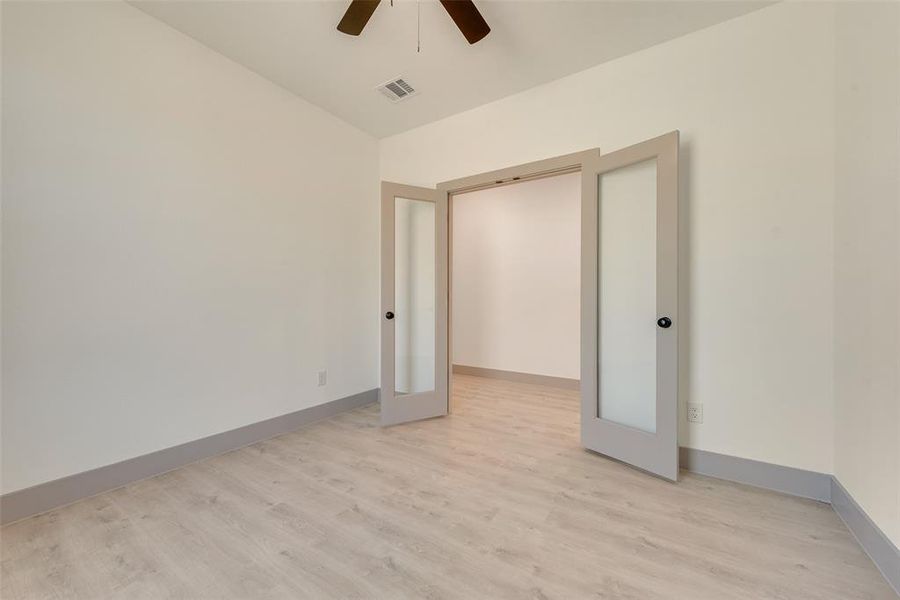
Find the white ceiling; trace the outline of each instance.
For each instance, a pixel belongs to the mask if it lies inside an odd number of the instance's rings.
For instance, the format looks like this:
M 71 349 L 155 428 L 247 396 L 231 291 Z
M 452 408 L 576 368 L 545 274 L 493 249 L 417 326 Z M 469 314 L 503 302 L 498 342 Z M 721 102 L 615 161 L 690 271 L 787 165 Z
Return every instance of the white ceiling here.
M 190 0 L 133 0 L 135 6 L 337 116 L 378 137 L 391 135 L 492 101 L 760 8 L 771 2 L 745 0 L 657 0 L 540 2 L 475 0 L 492 31 L 484 40 L 470 47 L 439 3 L 433 0 L 421 0 L 421 52 L 417 53 L 417 2 L 409 0 L 383 0 L 360 37 L 347 36 L 334 29 L 350 1 Z M 374 89 L 378 84 L 401 75 L 421 93 L 395 105 Z

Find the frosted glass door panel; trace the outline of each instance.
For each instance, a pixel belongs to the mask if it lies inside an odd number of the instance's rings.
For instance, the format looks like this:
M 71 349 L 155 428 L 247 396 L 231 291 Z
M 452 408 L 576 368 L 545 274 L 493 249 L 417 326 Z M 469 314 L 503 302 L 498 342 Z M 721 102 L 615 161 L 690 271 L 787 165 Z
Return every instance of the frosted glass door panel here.
M 398 395 L 434 390 L 435 384 L 435 203 L 396 197 L 395 203 L 395 390 Z
M 598 416 L 603 419 L 651 433 L 656 433 L 656 414 L 657 392 L 656 304 L 657 220 L 656 160 L 652 159 L 602 174 L 599 178 L 598 279 Z

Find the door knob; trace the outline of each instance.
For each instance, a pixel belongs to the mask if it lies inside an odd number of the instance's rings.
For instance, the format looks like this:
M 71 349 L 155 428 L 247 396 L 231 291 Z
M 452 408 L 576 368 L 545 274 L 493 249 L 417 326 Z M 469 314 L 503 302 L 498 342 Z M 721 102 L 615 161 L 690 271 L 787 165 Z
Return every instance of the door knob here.
M 388 320 L 392 320 L 394 317 L 394 313 L 390 311 L 389 311 L 385 313 L 385 318 Z
M 665 328 L 669 328 L 672 324 L 672 322 L 670 318 L 666 317 L 660 317 L 657 322 L 658 326 L 665 329 Z

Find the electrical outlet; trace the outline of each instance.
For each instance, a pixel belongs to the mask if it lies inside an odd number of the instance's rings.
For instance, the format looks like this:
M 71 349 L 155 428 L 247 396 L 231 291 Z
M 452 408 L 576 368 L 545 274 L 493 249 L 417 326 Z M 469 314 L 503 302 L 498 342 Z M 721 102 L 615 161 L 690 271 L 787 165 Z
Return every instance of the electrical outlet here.
M 325 386 L 327 383 L 327 370 L 323 370 L 318 372 L 318 386 Z
M 687 421 L 695 423 L 703 423 L 703 405 L 700 403 L 687 403 Z

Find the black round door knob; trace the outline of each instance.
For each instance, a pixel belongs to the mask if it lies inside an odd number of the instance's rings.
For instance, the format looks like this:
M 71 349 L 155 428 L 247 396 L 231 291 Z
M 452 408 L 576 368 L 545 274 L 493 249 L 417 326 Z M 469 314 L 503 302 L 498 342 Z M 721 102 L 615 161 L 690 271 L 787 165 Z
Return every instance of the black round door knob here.
M 388 320 L 392 320 L 394 317 L 394 313 L 390 311 L 389 311 L 385 313 L 385 318 Z
M 666 317 L 662 317 L 658 319 L 657 323 L 659 327 L 664 328 L 669 328 L 672 324 L 672 322 L 670 318 Z

